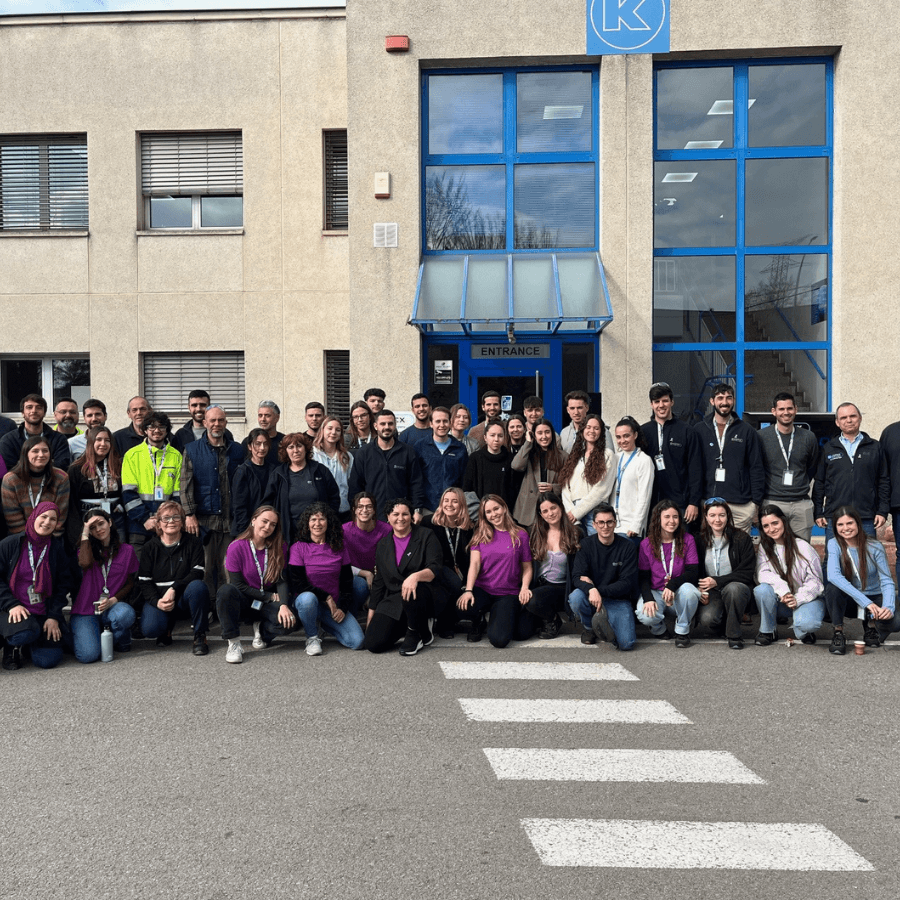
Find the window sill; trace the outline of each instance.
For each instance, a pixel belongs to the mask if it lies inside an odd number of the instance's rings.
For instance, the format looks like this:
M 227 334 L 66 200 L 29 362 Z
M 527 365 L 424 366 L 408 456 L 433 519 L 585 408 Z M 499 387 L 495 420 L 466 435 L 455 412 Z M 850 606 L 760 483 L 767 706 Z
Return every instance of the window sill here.
M 323 229 L 321 233 L 323 237 L 347 237 L 349 232 L 346 230 L 327 230 Z
M 90 232 L 86 229 L 82 230 L 42 230 L 38 231 L 18 230 L 9 230 L 5 231 L 0 228 L 0 239 L 5 238 L 59 238 L 88 237 Z
M 181 236 L 190 235 L 194 236 L 199 235 L 207 236 L 212 235 L 244 235 L 244 228 L 223 228 L 219 229 L 211 228 L 203 229 L 162 229 L 140 230 L 136 230 L 136 236 L 140 237 Z

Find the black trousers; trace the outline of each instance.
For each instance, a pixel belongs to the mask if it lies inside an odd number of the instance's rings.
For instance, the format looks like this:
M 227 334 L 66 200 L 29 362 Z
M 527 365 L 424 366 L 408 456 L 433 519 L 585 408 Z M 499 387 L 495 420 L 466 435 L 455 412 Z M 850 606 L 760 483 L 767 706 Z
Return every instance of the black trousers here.
M 513 640 L 525 640 L 533 636 L 541 621 L 520 603 L 518 595 L 493 596 L 476 586 L 474 590 L 476 614 L 489 610 L 490 614 L 487 635 L 491 644 L 499 649 L 505 647 Z
M 241 623 L 260 622 L 260 636 L 268 643 L 278 637 L 282 637 L 301 627 L 299 621 L 294 629 L 285 629 L 278 620 L 279 603 L 271 602 L 264 602 L 259 610 L 252 610 L 252 598 L 244 594 L 233 584 L 226 584 L 219 587 L 216 596 L 216 609 L 221 626 L 223 639 L 229 640 L 239 638 Z
M 525 608 L 542 622 L 551 621 L 564 606 L 566 599 L 566 583 L 546 583 L 532 589 L 532 597 Z
M 405 636 L 408 629 L 424 634 L 428 629 L 428 619 L 433 615 L 435 594 L 430 583 L 420 583 L 416 589 L 416 597 L 402 602 L 403 610 L 397 620 L 386 613 L 380 613 L 376 610 L 367 626 L 362 647 L 374 653 L 381 653 L 389 651 L 401 639 Z

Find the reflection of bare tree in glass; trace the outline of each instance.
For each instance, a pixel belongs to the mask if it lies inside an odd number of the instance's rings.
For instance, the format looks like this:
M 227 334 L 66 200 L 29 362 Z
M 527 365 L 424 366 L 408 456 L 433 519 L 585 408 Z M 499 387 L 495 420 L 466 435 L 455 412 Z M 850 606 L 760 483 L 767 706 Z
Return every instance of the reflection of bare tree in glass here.
M 55 392 L 68 392 L 72 386 L 88 386 L 90 382 L 90 364 L 88 359 L 53 359 L 53 386 Z
M 486 215 L 471 202 L 464 176 L 455 176 L 442 172 L 427 178 L 425 191 L 426 248 L 433 250 L 506 250 L 506 223 L 504 214 L 499 212 L 492 216 Z M 514 221 L 515 249 L 549 249 L 559 246 L 558 232 L 535 223 L 517 214 Z

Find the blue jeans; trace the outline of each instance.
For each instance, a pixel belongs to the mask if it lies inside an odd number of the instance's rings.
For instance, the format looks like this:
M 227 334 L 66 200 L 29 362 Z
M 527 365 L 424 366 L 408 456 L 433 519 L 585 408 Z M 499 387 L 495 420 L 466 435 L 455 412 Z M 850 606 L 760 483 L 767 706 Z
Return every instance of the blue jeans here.
M 163 611 L 149 602 L 144 605 L 141 615 L 141 628 L 145 638 L 156 639 L 166 634 L 170 630 L 178 612 L 186 613 L 191 620 L 194 636 L 205 635 L 208 629 L 208 615 L 210 607 L 210 595 L 206 584 L 200 580 L 194 580 L 188 584 L 181 598 L 177 600 L 171 613 Z
M 801 640 L 806 634 L 817 631 L 822 625 L 825 608 L 824 597 L 819 597 L 792 610 L 784 604 L 778 602 L 774 589 L 768 584 L 760 584 L 754 588 L 754 596 L 760 612 L 760 633 L 771 634 L 775 631 L 776 614 L 788 616 L 793 614 L 793 630 L 796 637 Z
M 606 610 L 609 622 L 614 632 L 618 649 L 624 651 L 631 650 L 635 643 L 636 639 L 635 623 L 632 604 L 625 600 L 603 600 L 603 606 Z M 576 588 L 568 597 L 569 605 L 576 618 L 586 630 L 591 630 L 591 621 L 596 610 L 582 590 Z
M 676 617 L 675 631 L 676 635 L 688 635 L 690 631 L 690 625 L 699 604 L 700 592 L 696 585 L 687 583 L 680 586 L 675 592 L 673 607 L 666 607 L 662 598 L 662 591 L 651 591 L 657 606 L 656 615 L 652 617 L 644 614 L 644 598 L 639 599 L 635 614 L 638 620 L 648 627 L 655 636 L 663 633 L 665 629 L 663 621 L 666 614 Z
M 356 575 L 353 579 L 351 607 L 349 613 L 355 616 L 364 608 L 365 603 L 369 597 L 370 591 L 368 584 L 363 577 Z
M 109 626 L 113 634 L 114 648 L 131 647 L 131 628 L 136 619 L 135 611 L 127 602 L 119 601 L 99 616 L 93 615 L 70 615 L 70 626 L 72 630 L 75 658 L 82 663 L 92 663 L 100 659 L 101 653 L 100 635 L 102 628 Z
M 362 629 L 352 614 L 346 613 L 340 624 L 334 620 L 325 602 L 320 602 L 313 592 L 303 592 L 297 596 L 294 602 L 294 607 L 301 622 L 308 638 L 318 636 L 318 628 L 317 619 L 321 624 L 324 630 L 333 636 L 344 646 L 355 650 L 361 648 L 364 638 Z
M 16 647 L 30 646 L 31 660 L 37 668 L 47 669 L 53 668 L 61 662 L 63 655 L 63 641 L 56 642 L 48 640 L 42 629 L 47 617 L 33 614 L 26 619 L 21 628 L 14 633 L 6 637 L 6 641 L 9 646 Z M 64 619 L 61 617 L 59 624 L 64 636 L 67 630 Z

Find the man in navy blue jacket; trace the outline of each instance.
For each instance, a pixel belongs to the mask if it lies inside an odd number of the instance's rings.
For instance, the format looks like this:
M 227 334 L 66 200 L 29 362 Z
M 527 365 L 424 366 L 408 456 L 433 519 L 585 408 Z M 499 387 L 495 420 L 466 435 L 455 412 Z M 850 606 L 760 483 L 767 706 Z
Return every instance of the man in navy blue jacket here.
M 467 466 L 468 452 L 464 445 L 450 434 L 450 411 L 444 407 L 437 407 L 432 412 L 432 437 L 414 445 L 422 462 L 425 488 L 425 504 L 429 512 L 436 512 L 443 492 L 450 487 L 460 487 Z

